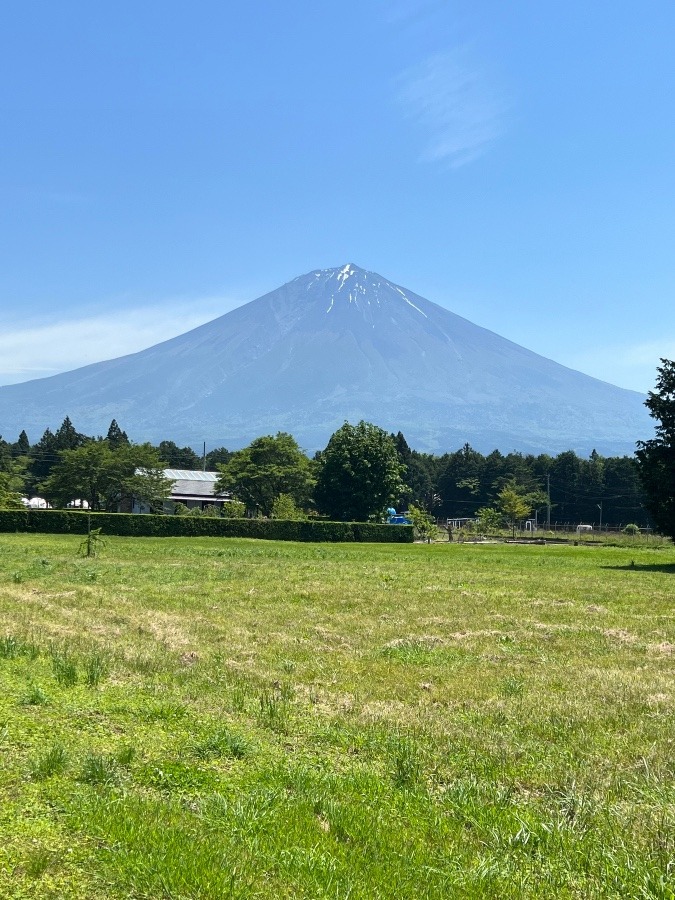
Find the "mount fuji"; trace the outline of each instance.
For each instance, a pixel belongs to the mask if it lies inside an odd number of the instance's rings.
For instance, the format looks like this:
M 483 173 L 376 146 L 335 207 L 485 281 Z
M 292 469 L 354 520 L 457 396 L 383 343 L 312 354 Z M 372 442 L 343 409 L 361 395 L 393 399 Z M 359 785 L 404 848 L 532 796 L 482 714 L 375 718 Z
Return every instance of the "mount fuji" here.
M 648 438 L 653 430 L 641 394 L 613 386 L 553 362 L 459 316 L 378 275 L 351 265 L 314 271 L 189 332 L 136 353 L 42 379 L 0 387 L 0 433 L 12 440 L 24 427 L 35 441 L 46 427 L 56 428 L 67 414 L 80 431 L 103 435 L 114 417 L 135 441 L 168 439 L 198 447 L 204 439 L 212 446 L 242 447 L 257 436 L 288 430 L 307 451 L 323 448 L 332 432 L 344 422 L 365 419 L 391 431 L 402 431 L 410 445 L 419 450 L 444 453 L 468 442 L 483 453 L 493 449 L 556 453 L 570 448 L 585 455 L 595 448 L 602 454 L 633 453 L 636 440 Z

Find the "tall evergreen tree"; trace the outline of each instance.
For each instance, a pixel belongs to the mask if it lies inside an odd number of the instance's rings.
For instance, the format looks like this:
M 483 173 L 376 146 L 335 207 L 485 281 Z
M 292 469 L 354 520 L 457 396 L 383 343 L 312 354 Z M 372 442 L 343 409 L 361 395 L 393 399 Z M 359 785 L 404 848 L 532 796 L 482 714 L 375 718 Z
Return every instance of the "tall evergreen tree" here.
M 578 506 L 579 474 L 581 459 L 572 451 L 565 451 L 554 458 L 550 474 L 551 498 L 556 510 L 556 520 L 566 524 L 578 523 L 580 519 Z
M 16 442 L 12 446 L 12 452 L 14 456 L 27 456 L 30 450 L 30 443 L 26 431 L 22 430 Z
M 203 462 L 201 458 L 189 447 L 179 448 L 174 441 L 165 440 L 159 443 L 158 450 L 162 459 L 169 468 L 188 470 L 197 470 L 202 468 Z
M 400 463 L 405 466 L 405 492 L 398 500 L 397 507 L 404 507 L 411 504 L 430 512 L 440 504 L 441 500 L 436 488 L 437 474 L 434 469 L 434 463 L 435 457 L 412 450 L 409 446 L 403 434 L 399 431 L 396 435 L 391 435 L 396 447 Z
M 463 517 L 473 516 L 482 503 L 483 491 L 485 487 L 484 471 L 485 459 L 481 454 L 466 443 L 460 450 L 450 455 L 448 463 L 438 482 L 438 489 L 443 501 L 443 511 L 448 515 Z
M 11 459 L 11 445 L 0 436 L 0 471 L 4 471 L 7 467 Z
M 217 469 L 220 464 L 224 465 L 229 461 L 234 452 L 227 450 L 224 446 L 210 451 L 206 454 L 206 470 L 213 471 Z
M 113 419 L 110 424 L 106 437 L 109 445 L 113 450 L 122 445 L 129 445 L 129 440 L 126 432 L 122 430 L 115 419 Z
M 52 469 L 59 461 L 59 452 L 76 449 L 90 439 L 76 431 L 69 417 L 67 415 L 55 434 L 48 427 L 38 442 L 30 448 L 27 475 L 27 487 L 31 493 L 37 492 L 37 486 L 48 477 Z
M 6 489 L 19 495 L 25 491 L 26 481 L 26 471 L 28 460 L 26 456 L 17 454 L 15 450 L 16 444 L 10 444 L 0 437 L 0 472 L 3 476 L 5 487 Z
M 609 457 L 604 460 L 604 478 L 605 492 L 603 502 L 603 520 L 609 523 L 625 525 L 636 524 L 642 527 L 651 524 L 645 504 L 645 496 L 640 477 L 640 469 L 638 459 L 631 457 Z
M 38 484 L 48 476 L 52 468 L 58 461 L 58 450 L 53 432 L 48 427 L 38 442 L 30 448 L 29 454 L 28 477 L 29 492 L 34 493 Z
M 675 540 L 675 361 L 661 358 L 661 366 L 656 369 L 658 374 L 655 391 L 650 391 L 645 403 L 652 417 L 657 421 L 655 438 L 639 442 L 637 453 L 640 475 L 646 495 L 646 505 L 659 531 Z
M 69 417 L 67 415 L 55 433 L 55 446 L 59 451 L 66 450 L 73 450 L 83 445 L 90 438 L 76 431 Z

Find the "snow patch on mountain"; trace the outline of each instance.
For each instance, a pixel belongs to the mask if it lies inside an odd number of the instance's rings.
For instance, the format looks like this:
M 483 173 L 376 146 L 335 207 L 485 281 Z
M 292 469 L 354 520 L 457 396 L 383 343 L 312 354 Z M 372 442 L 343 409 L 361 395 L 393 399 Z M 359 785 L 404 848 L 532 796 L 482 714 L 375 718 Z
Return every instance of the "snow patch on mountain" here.
M 407 303 L 418 312 L 426 318 L 428 317 L 421 309 L 409 300 L 403 291 L 399 288 L 394 288 L 401 296 L 405 301 Z

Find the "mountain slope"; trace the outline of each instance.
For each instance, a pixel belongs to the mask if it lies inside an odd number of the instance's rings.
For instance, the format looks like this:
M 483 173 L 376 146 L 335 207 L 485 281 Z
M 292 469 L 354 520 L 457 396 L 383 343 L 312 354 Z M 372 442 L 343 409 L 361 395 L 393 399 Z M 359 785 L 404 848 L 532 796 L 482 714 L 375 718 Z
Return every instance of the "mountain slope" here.
M 393 431 L 402 430 L 412 447 L 442 452 L 468 441 L 479 450 L 516 449 L 553 452 L 571 448 L 584 453 L 595 447 L 602 453 L 632 452 L 637 439 L 648 437 L 652 430 L 641 396 L 578 373 L 504 339 L 375 274 L 351 265 L 304 274 L 274 291 L 192 331 L 138 353 L 39 380 L 0 388 L 0 432 L 11 438 L 25 426 L 32 440 L 68 415 L 80 431 L 103 434 L 114 417 L 136 441 L 169 439 L 198 446 L 202 440 L 235 448 L 261 434 L 288 430 L 308 449 L 320 449 L 342 421 L 365 418 Z

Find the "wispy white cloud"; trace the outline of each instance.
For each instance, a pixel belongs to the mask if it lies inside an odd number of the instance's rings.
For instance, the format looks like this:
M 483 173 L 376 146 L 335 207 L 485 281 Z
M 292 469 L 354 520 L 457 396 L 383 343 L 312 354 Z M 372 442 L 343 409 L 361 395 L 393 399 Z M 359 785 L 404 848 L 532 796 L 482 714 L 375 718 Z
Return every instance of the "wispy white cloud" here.
M 467 45 L 447 52 L 434 54 L 402 74 L 398 97 L 410 118 L 418 123 L 428 134 L 428 145 L 422 156 L 424 161 L 443 161 L 456 168 L 471 162 L 484 153 L 488 145 L 503 133 L 509 105 L 505 97 L 474 59 L 474 55 Z
M 0 323 L 0 384 L 9 384 L 47 376 L 138 351 L 183 333 L 235 308 L 242 301 L 223 298 L 202 298 L 198 300 L 178 300 L 143 307 L 32 324 Z

